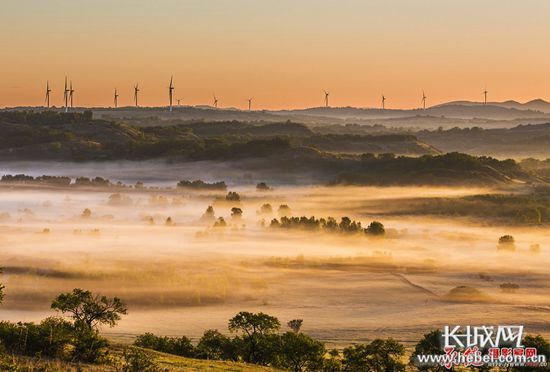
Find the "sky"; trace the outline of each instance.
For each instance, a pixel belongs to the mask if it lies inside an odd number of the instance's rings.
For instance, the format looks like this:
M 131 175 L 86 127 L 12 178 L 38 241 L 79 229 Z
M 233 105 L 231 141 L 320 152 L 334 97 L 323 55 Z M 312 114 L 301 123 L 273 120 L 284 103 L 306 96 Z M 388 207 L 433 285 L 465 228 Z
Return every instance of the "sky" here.
M 379 107 L 382 93 L 387 97 L 386 106 L 390 108 L 419 108 L 424 89 L 430 106 L 452 100 L 481 100 L 486 86 L 490 102 L 511 99 L 523 101 L 539 98 L 550 100 L 550 28 L 548 24 L 550 1 L 544 0 L 153 0 L 0 0 L 0 107 L 44 104 L 45 85 L 48 79 L 52 89 L 51 104 L 62 105 L 64 76 L 74 81 L 76 106 L 111 106 L 115 87 L 120 94 L 119 105 L 132 105 L 134 83 L 140 83 L 140 104 L 154 106 L 167 104 L 169 79 L 174 75 L 175 97 L 190 105 L 212 104 L 214 92 L 221 107 L 245 108 L 251 96 L 255 110 L 311 107 L 324 105 L 324 90 L 330 91 L 330 106 Z

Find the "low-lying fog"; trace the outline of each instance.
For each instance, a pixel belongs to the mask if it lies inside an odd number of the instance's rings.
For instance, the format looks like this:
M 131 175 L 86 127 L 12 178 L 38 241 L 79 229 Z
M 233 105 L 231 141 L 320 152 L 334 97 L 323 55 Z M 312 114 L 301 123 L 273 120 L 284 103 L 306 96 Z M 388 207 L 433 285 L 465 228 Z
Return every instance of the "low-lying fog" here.
M 86 191 L 24 187 L 0 188 L 0 243 L 4 273 L 1 278 L 6 287 L 6 300 L 0 307 L 0 318 L 10 320 L 38 320 L 50 314 L 49 304 L 57 294 L 79 287 L 122 298 L 128 305 L 129 313 L 115 329 L 103 329 L 114 338 L 129 340 L 132 335 L 148 332 L 170 335 L 187 335 L 196 340 L 208 327 L 226 330 L 227 319 L 240 310 L 261 311 L 278 316 L 284 322 L 303 317 L 305 331 L 334 345 L 390 336 L 411 343 L 430 330 L 448 324 L 525 324 L 527 332 L 550 334 L 548 252 L 549 231 L 541 228 L 511 228 L 482 226 L 463 220 L 402 217 L 384 214 L 378 201 L 374 211 L 368 201 L 417 197 L 458 196 L 488 192 L 480 189 L 280 186 L 271 191 L 259 192 L 253 186 L 230 187 L 241 195 L 241 202 L 223 202 L 224 192 L 144 191 Z M 386 236 L 382 238 L 269 228 L 270 219 L 278 217 L 277 208 L 287 203 L 293 216 L 350 217 L 366 226 L 373 220 L 380 220 L 386 227 Z M 155 179 L 155 183 L 175 185 L 174 174 L 164 168 L 141 180 Z M 515 252 L 497 251 L 498 237 L 512 234 L 517 242 Z M 213 206 L 216 217 L 224 217 L 228 227 L 212 229 L 213 219 L 200 219 L 209 205 Z M 85 169 L 88 176 L 99 175 L 124 180 L 126 176 L 117 169 L 94 173 L 97 169 Z M 504 283 L 516 283 L 520 288 L 514 293 L 505 293 L 498 287 Z M 243 209 L 242 219 L 230 217 L 232 206 Z M 473 287 L 464 293 L 448 294 L 452 289 L 461 286 Z M 261 205 L 270 203 L 274 213 L 260 213 Z M 76 169 L 56 173 L 73 175 L 80 172 Z M 532 252 L 532 244 L 540 244 L 540 253 Z M 52 174 L 51 168 L 35 174 Z M 123 196 L 111 197 L 114 192 Z

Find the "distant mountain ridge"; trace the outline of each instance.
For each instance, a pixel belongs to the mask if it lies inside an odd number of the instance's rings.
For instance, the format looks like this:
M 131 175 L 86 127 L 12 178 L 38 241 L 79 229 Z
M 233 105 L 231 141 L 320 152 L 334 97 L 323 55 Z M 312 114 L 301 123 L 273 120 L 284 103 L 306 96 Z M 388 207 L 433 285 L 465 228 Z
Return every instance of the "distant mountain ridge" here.
M 95 118 L 104 118 L 108 120 L 143 120 L 145 126 L 154 117 L 160 121 L 173 120 L 235 121 L 254 122 L 271 122 L 290 121 L 308 124 L 344 124 L 349 123 L 370 124 L 374 121 L 410 118 L 425 118 L 433 123 L 439 119 L 478 120 L 476 119 L 504 121 L 518 120 L 536 122 L 550 122 L 550 103 L 541 99 L 537 99 L 524 103 L 511 100 L 502 102 L 491 102 L 453 101 L 425 108 L 409 109 L 342 107 L 317 107 L 297 109 L 277 110 L 254 110 L 250 111 L 233 107 L 221 108 L 216 108 L 209 106 L 175 106 L 172 113 L 165 107 L 121 107 L 117 109 L 100 107 L 88 108 L 82 107 L 73 109 L 77 111 L 92 110 Z M 44 110 L 44 107 L 19 107 L 6 109 L 0 111 L 21 110 Z M 61 112 L 61 107 L 53 110 Z
M 487 105 L 507 108 L 521 110 L 527 110 L 538 111 L 546 113 L 550 113 L 550 103 L 542 99 L 535 99 L 530 101 L 523 103 L 513 100 L 509 100 L 501 102 L 488 102 Z M 453 101 L 445 103 L 435 106 L 438 107 L 443 107 L 452 105 L 473 106 L 482 106 L 486 105 L 482 102 L 466 101 Z

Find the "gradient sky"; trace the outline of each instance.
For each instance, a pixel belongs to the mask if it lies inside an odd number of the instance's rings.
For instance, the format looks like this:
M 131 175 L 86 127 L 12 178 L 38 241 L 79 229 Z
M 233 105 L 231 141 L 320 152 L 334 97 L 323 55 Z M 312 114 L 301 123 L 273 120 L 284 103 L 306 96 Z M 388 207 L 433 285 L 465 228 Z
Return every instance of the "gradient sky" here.
M 331 91 L 331 106 L 379 107 L 382 92 L 388 97 L 387 106 L 395 108 L 418 107 L 425 88 L 429 105 L 457 99 L 482 100 L 482 92 L 487 84 L 490 100 L 514 99 L 524 101 L 539 97 L 550 100 L 550 28 L 548 24 L 550 1 L 544 0 L 85 0 L 0 0 L 0 106 L 43 105 L 46 79 L 53 89 L 52 104 L 61 105 L 64 75 L 71 77 L 76 87 L 75 100 L 78 106 L 106 106 L 112 104 L 113 88 L 118 87 L 121 105 L 132 104 L 132 85 L 139 81 L 143 105 L 166 105 L 170 75 L 174 75 L 177 96 L 186 104 L 211 104 L 213 91 L 218 95 L 221 106 L 246 107 L 248 97 L 253 95 L 256 109 L 298 108 L 323 105 L 323 89 Z

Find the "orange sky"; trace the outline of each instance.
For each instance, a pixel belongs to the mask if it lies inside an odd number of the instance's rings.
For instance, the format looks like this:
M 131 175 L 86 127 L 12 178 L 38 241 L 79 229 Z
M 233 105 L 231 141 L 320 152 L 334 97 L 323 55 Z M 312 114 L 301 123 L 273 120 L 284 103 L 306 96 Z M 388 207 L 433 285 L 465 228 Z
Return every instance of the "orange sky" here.
M 0 106 L 43 105 L 46 80 L 50 80 L 53 104 L 61 105 L 64 75 L 71 77 L 76 88 L 75 101 L 78 106 L 111 106 L 113 89 L 118 87 L 120 105 L 132 104 L 132 85 L 138 81 L 142 89 L 140 101 L 144 105 L 166 105 L 169 76 L 174 74 L 175 96 L 187 104 L 211 104 L 214 91 L 223 107 L 246 107 L 248 97 L 253 96 L 256 109 L 298 108 L 323 105 L 323 89 L 331 91 L 331 106 L 378 107 L 382 92 L 388 97 L 387 106 L 395 108 L 419 107 L 423 88 L 431 105 L 454 99 L 482 100 L 482 92 L 487 84 L 490 100 L 514 99 L 522 101 L 540 97 L 550 101 L 550 29 L 547 22 L 550 6 L 547 0 L 235 0 L 228 1 L 212 0 L 93 0 L 2 0 L 0 16 Z

